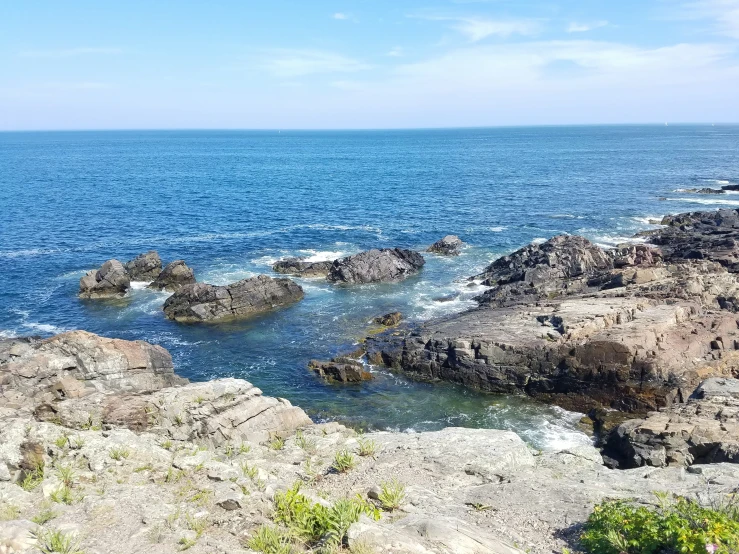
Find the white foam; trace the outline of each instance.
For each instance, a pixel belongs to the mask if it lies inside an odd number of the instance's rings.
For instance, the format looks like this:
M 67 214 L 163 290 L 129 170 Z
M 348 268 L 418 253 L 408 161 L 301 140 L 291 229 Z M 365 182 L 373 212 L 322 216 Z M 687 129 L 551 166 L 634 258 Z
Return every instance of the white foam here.
M 633 217 L 630 219 L 640 224 L 647 225 L 659 226 L 660 224 L 651 222 L 656 221 L 661 221 L 663 218 L 663 216 L 646 216 L 642 217 Z
M 63 327 L 57 326 L 50 324 L 45 324 L 34 322 L 25 322 L 21 324 L 22 327 L 34 330 L 42 333 L 53 334 L 59 334 L 67 331 L 67 329 Z
M 508 228 L 505 226 L 495 226 L 487 228 L 492 232 L 502 232 L 506 230 Z
M 327 251 L 305 250 L 301 250 L 301 256 L 305 262 L 311 262 L 332 261 L 344 257 L 348 254 L 343 251 Z
M 538 244 L 542 244 L 547 241 L 547 239 L 542 237 L 538 237 L 531 240 L 531 244 L 538 245 Z
M 58 249 L 23 249 L 25 250 L 5 251 L 0 251 L 0 258 L 8 258 L 25 257 L 47 255 L 54 254 L 62 251 Z
M 683 197 L 674 199 L 674 200 L 682 202 L 691 203 L 695 203 L 707 205 L 722 205 L 739 206 L 739 200 L 725 200 L 721 199 L 699 198 L 681 198 Z
M 132 290 L 145 290 L 147 287 L 151 282 L 145 281 L 130 281 L 130 286 Z

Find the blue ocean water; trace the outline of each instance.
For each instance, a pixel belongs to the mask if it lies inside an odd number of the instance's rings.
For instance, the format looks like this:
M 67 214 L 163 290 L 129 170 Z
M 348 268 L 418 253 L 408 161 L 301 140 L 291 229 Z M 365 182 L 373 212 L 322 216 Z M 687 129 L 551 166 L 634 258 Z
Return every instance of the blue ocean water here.
M 0 133 L 0 336 L 49 335 L 65 330 L 84 329 L 107 336 L 151 341 L 171 350 L 178 373 L 195 380 L 235 375 L 252 381 L 270 395 L 285 397 L 306 409 L 314 419 L 335 419 L 362 427 L 424 430 L 453 425 L 515 429 L 538 448 L 586 441 L 576 429 L 577 415 L 520 398 L 480 394 L 447 384 L 421 384 L 377 368 L 375 381 L 359 386 L 326 385 L 305 368 L 310 358 L 325 358 L 350 348 L 366 331 L 372 317 L 397 309 L 416 321 L 465 309 L 479 290 L 464 281 L 496 257 L 535 240 L 561 233 L 579 233 L 603 245 L 617 244 L 666 213 L 739 205 L 739 195 L 708 196 L 678 192 L 684 188 L 717 186 L 739 181 L 739 126 L 604 126 L 401 131 L 283 132 L 189 131 Z M 457 259 L 429 255 L 421 275 L 400 284 L 344 288 L 313 280 L 300 280 L 307 298 L 295 306 L 242 322 L 219 325 L 183 325 L 165 320 L 160 309 L 167 295 L 138 287 L 120 302 L 81 301 L 76 296 L 81 275 L 112 257 L 125 261 L 149 249 L 157 249 L 165 262 L 181 258 L 195 269 L 198 280 L 221 284 L 269 271 L 273 261 L 292 254 L 327 260 L 373 247 L 424 248 L 445 234 L 457 234 L 470 245 Z M 453 301 L 434 300 L 456 294 Z

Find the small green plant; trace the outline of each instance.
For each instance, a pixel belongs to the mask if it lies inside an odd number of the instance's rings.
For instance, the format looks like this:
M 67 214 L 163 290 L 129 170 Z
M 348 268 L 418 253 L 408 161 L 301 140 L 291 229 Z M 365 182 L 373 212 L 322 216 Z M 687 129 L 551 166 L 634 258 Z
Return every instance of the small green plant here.
M 294 551 L 291 542 L 289 534 L 273 526 L 263 525 L 256 529 L 247 543 L 247 547 L 255 551 L 265 554 L 290 554 Z
M 12 504 L 8 504 L 0 507 L 0 521 L 13 520 L 18 519 L 20 515 L 21 511 L 19 507 Z
M 82 436 L 78 436 L 73 439 L 70 439 L 69 442 L 70 446 L 74 449 L 78 450 L 83 448 L 85 444 L 85 440 Z
M 251 450 L 251 446 L 247 444 L 242 442 L 239 447 L 239 454 L 246 454 L 250 452 Z
M 124 447 L 115 447 L 109 450 L 109 454 L 112 459 L 116 461 L 122 461 L 123 459 L 127 459 L 130 455 L 130 450 Z
M 353 454 L 349 450 L 345 449 L 336 453 L 333 461 L 332 468 L 336 471 L 340 473 L 344 473 L 356 467 L 356 460 Z
M 80 499 L 72 490 L 69 486 L 63 485 L 58 488 L 49 495 L 50 500 L 57 503 L 69 505 L 73 504 Z
M 135 473 L 138 473 L 146 471 L 152 471 L 154 468 L 153 464 L 150 462 L 142 466 L 136 467 L 134 470 Z
M 383 509 L 387 511 L 392 511 L 399 509 L 405 499 L 405 486 L 395 479 L 388 482 L 384 482 L 380 484 L 380 493 L 377 498 L 380 502 Z
M 314 453 L 317 449 L 317 440 L 310 438 L 306 438 L 302 430 L 298 430 L 296 433 L 296 443 L 300 448 L 309 453 Z
M 62 449 L 66 448 L 69 443 L 69 436 L 65 434 L 61 435 L 55 439 L 54 443 L 58 448 Z
M 26 491 L 29 492 L 33 490 L 40 485 L 44 478 L 44 469 L 41 464 L 34 469 L 26 474 L 20 484 L 21 488 Z
M 80 542 L 74 535 L 68 534 L 58 530 L 53 530 L 41 529 L 34 534 L 38 542 L 36 546 L 43 554 L 84 554 L 80 547 Z
M 50 521 L 58 516 L 58 513 L 56 512 L 47 504 L 37 515 L 33 517 L 31 521 L 39 525 L 44 525 Z
M 243 475 L 253 480 L 257 479 L 258 474 L 258 470 L 256 466 L 252 466 L 247 462 L 243 462 L 240 466 Z
M 739 551 L 739 519 L 732 506 L 724 505 L 716 509 L 705 507 L 693 500 L 677 496 L 670 498 L 663 494 L 657 507 L 636 506 L 625 501 L 608 501 L 596 506 L 586 522 L 581 542 L 587 552 L 594 554 L 655 554 L 663 552 L 728 554 Z
M 173 446 L 173 442 L 171 440 L 167 439 L 161 443 L 161 447 L 164 449 L 169 450 L 171 450 Z
M 202 404 L 206 399 L 204 396 L 200 395 L 194 398 L 194 402 L 197 404 Z
M 279 436 L 275 436 L 269 443 L 268 445 L 270 449 L 278 451 L 283 449 L 285 445 L 285 440 L 281 437 Z
M 76 477 L 76 471 L 72 465 L 64 465 L 60 464 L 55 467 L 57 476 L 62 483 L 65 487 L 70 488 L 74 485 L 74 481 Z
M 184 421 L 182 415 L 180 414 L 176 414 L 173 419 L 173 421 L 177 426 L 181 426 L 182 425 Z
M 369 456 L 374 457 L 377 450 L 377 444 L 374 440 L 370 439 L 365 439 L 361 438 L 358 439 L 359 449 L 358 454 L 364 457 Z

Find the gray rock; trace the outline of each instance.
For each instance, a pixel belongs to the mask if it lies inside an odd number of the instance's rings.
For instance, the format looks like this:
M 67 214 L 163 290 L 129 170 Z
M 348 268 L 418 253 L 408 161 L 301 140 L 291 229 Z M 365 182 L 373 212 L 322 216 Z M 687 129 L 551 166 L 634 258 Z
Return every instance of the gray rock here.
M 414 251 L 397 248 L 392 249 L 374 249 L 334 261 L 327 278 L 331 282 L 353 284 L 385 282 L 398 282 L 418 273 L 425 263 L 422 255 Z
M 360 382 L 373 379 L 372 373 L 366 371 L 362 362 L 349 358 L 336 358 L 330 361 L 310 360 L 309 367 L 322 378 L 328 381 L 335 381 L 345 383 L 351 383 Z
M 308 278 L 322 278 L 327 276 L 333 264 L 333 261 L 327 261 L 309 262 L 297 257 L 292 257 L 276 262 L 271 268 L 277 273 L 286 274 Z
M 402 319 L 402 313 L 396 311 L 374 318 L 374 322 L 380 325 L 389 327 L 394 326 L 399 324 Z
M 237 486 L 230 484 L 218 484 L 215 489 L 214 501 L 216 505 L 227 511 L 231 511 L 238 510 L 246 506 L 246 498 L 244 494 L 237 490 Z
M 260 275 L 255 277 L 236 282 L 226 286 L 221 286 L 199 283 L 184 286 L 174 293 L 164 304 L 164 312 L 167 318 L 181 322 L 192 322 L 215 321 L 247 317 L 297 302 L 304 297 L 303 289 L 299 285 L 287 278 L 274 279 L 265 275 Z
M 152 250 L 140 255 L 126 263 L 124 267 L 133 281 L 152 281 L 158 277 L 162 270 L 162 261 L 157 252 Z
M 193 284 L 196 282 L 193 270 L 182 260 L 176 260 L 168 264 L 148 287 L 157 290 L 164 290 L 174 292 L 186 285 Z
M 118 260 L 113 259 L 107 261 L 97 270 L 92 270 L 80 279 L 80 285 L 79 296 L 82 298 L 97 299 L 106 298 L 116 298 L 123 297 L 130 287 L 130 278 L 124 267 Z
M 464 244 L 459 237 L 452 235 L 447 235 L 435 243 L 426 250 L 429 252 L 444 255 L 454 256 L 459 255 Z

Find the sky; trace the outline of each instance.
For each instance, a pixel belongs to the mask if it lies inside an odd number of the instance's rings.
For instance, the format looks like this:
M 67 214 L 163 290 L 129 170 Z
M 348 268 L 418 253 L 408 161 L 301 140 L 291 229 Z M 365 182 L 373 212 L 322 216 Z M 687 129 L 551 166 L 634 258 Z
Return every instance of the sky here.
M 298 0 L 130 1 L 122 2 L 36 0 L 0 2 L 0 130 L 217 128 L 222 129 L 297 129 L 400 128 L 664 122 L 739 122 L 739 0 L 562 0 L 550 2 L 523 0 Z

